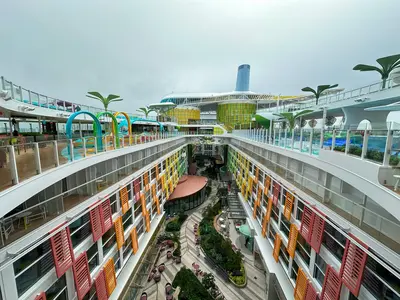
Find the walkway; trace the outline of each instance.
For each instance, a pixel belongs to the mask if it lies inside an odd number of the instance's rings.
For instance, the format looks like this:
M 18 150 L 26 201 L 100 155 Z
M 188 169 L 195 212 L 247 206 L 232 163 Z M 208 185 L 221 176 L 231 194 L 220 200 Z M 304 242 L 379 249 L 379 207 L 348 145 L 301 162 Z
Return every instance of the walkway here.
M 200 222 L 202 218 L 201 213 L 206 206 L 217 200 L 216 194 L 217 190 L 217 185 L 213 183 L 213 189 L 207 201 L 197 208 L 189 212 L 189 217 L 181 227 L 180 236 L 182 259 L 181 264 L 177 264 L 171 260 L 167 260 L 165 250 L 157 264 L 165 263 L 166 268 L 162 275 L 160 282 L 156 283 L 153 280 L 145 285 L 144 290 L 148 295 L 148 300 L 165 299 L 165 285 L 172 282 L 176 274 L 183 265 L 192 270 L 192 263 L 195 262 L 200 265 L 200 269 L 204 272 L 213 273 L 215 277 L 216 283 L 224 296 L 228 300 L 261 300 L 265 299 L 265 290 L 266 280 L 263 272 L 254 267 L 254 257 L 249 253 L 244 253 L 245 257 L 245 266 L 248 282 L 246 287 L 241 289 L 234 287 L 231 283 L 227 283 L 212 269 L 210 265 L 206 263 L 203 253 L 197 256 L 195 241 L 195 236 L 193 230 L 193 225 Z

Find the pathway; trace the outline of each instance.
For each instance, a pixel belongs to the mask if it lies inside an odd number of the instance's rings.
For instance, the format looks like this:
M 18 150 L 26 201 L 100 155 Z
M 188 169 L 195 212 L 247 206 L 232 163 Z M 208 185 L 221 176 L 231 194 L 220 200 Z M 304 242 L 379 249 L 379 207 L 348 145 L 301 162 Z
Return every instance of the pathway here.
M 202 218 L 201 213 L 206 206 L 217 200 L 216 194 L 217 190 L 217 185 L 213 184 L 213 189 L 207 201 L 197 208 L 188 212 L 189 216 L 182 226 L 180 232 L 180 236 L 182 260 L 181 264 L 176 264 L 171 260 L 167 260 L 165 250 L 162 254 L 158 262 L 160 264 L 165 262 L 166 268 L 162 274 L 160 282 L 156 283 L 153 281 L 146 283 L 144 290 L 147 294 L 149 300 L 160 300 L 165 299 L 165 285 L 172 282 L 176 274 L 184 264 L 188 269 L 192 269 L 192 263 L 195 262 L 200 265 L 200 269 L 204 272 L 213 273 L 217 284 L 220 290 L 227 300 L 261 300 L 265 299 L 265 276 L 263 272 L 254 267 L 252 254 L 245 253 L 245 266 L 248 282 L 246 287 L 241 289 L 234 286 L 230 283 L 226 283 L 209 265 L 205 263 L 205 259 L 203 253 L 197 256 L 195 241 L 195 236 L 193 230 L 193 225 L 200 222 Z

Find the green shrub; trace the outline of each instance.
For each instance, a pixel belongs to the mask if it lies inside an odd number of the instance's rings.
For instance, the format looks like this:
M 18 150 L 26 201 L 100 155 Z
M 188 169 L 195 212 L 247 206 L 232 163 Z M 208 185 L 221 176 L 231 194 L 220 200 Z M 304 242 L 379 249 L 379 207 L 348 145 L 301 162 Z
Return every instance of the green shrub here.
M 334 149 L 335 151 L 344 152 L 345 152 L 345 146 L 335 146 Z
M 399 158 L 397 156 L 393 155 L 391 155 L 389 161 L 389 165 L 392 166 L 397 166 L 399 163 Z
M 179 286 L 181 288 L 181 292 L 178 299 L 199 300 L 211 300 L 213 299 L 192 271 L 183 267 L 176 275 L 171 285 L 175 288 Z
M 362 152 L 362 148 L 358 146 L 350 146 L 349 149 L 348 153 L 353 155 L 360 156 L 361 156 Z

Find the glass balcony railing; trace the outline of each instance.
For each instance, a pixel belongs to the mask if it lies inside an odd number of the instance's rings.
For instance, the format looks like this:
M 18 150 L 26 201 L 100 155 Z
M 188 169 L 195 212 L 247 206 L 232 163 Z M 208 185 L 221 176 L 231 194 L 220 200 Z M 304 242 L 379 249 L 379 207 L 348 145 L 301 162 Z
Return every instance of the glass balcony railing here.
M 247 145 L 240 145 L 234 142 L 234 146 L 283 178 L 287 181 L 295 186 L 345 219 L 397 253 L 400 253 L 400 222 L 393 217 L 389 219 L 364 206 L 356 199 L 350 199 L 351 195 L 338 192 L 327 188 L 319 181 L 314 180 L 272 160 L 265 157 L 265 155 L 261 155 L 252 148 Z
M 375 124 L 377 129 L 357 129 L 357 126 L 349 126 L 349 129 L 310 129 L 294 129 L 293 133 L 288 129 L 276 129 L 269 131 L 262 129 L 240 130 L 234 130 L 231 134 L 248 139 L 286 149 L 296 151 L 315 156 L 319 156 L 321 149 L 332 151 L 357 159 L 368 161 L 382 166 L 379 172 L 379 183 L 392 190 L 397 191 L 396 183 L 400 179 L 400 124 L 393 122 L 379 124 Z
M 103 137 L 99 138 L 93 137 L 87 137 L 59 140 L 51 140 L 36 142 L 29 141 L 25 143 L 0 146 L 0 192 L 5 190 L 10 187 L 43 172 L 86 157 L 100 153 L 147 143 L 163 139 L 168 139 L 183 136 L 183 134 L 178 132 L 166 132 L 150 135 L 138 135 L 124 136 L 119 138 L 118 142 L 111 137 Z
M 172 144 L 165 148 L 156 152 L 143 157 L 138 156 L 130 163 L 124 165 L 111 171 L 107 168 L 104 168 L 103 172 L 99 171 L 94 178 L 87 178 L 83 184 L 78 184 L 63 192 L 62 181 L 57 182 L 49 188 L 27 200 L 23 205 L 24 209 L 17 211 L 17 209 L 10 212 L 4 217 L 0 219 L 1 235 L 0 247 L 6 246 L 25 235 L 33 231 L 51 220 L 64 213 L 105 189 L 110 187 L 130 175 L 160 158 L 177 149 L 187 142 L 183 139 L 177 143 Z M 7 183 L 10 187 L 13 183 L 10 173 L 6 177 L 0 176 L 4 187 Z M 10 148 L 5 147 L 4 151 L 8 151 Z M 121 188 L 117 185 L 116 189 Z M 73 142 L 72 140 L 68 145 Z

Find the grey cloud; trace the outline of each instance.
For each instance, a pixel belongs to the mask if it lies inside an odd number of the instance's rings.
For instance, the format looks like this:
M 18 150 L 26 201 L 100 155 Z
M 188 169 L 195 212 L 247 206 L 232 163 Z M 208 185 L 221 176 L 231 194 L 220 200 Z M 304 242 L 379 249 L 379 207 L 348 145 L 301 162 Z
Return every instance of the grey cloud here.
M 168 1 L 164 0 L 144 1 L 27 1 L 7 1 L 2 4 L 0 62 L 1 74 L 17 83 L 33 90 L 63 99 L 95 105 L 84 94 L 89 90 L 97 90 L 107 93 L 118 93 L 126 100 L 116 104 L 114 108 L 132 112 L 139 106 L 159 101 L 161 97 L 170 92 L 222 92 L 234 89 L 237 66 L 242 63 L 251 63 L 251 90 L 259 92 L 269 92 L 285 94 L 298 94 L 302 86 L 329 83 L 337 83 L 346 88 L 356 87 L 379 79 L 377 74 L 358 73 L 351 70 L 356 63 L 373 63 L 376 58 L 400 52 L 400 40 L 395 38 L 399 32 L 400 2 L 395 0 L 377 1 L 318 0 L 222 1 Z

